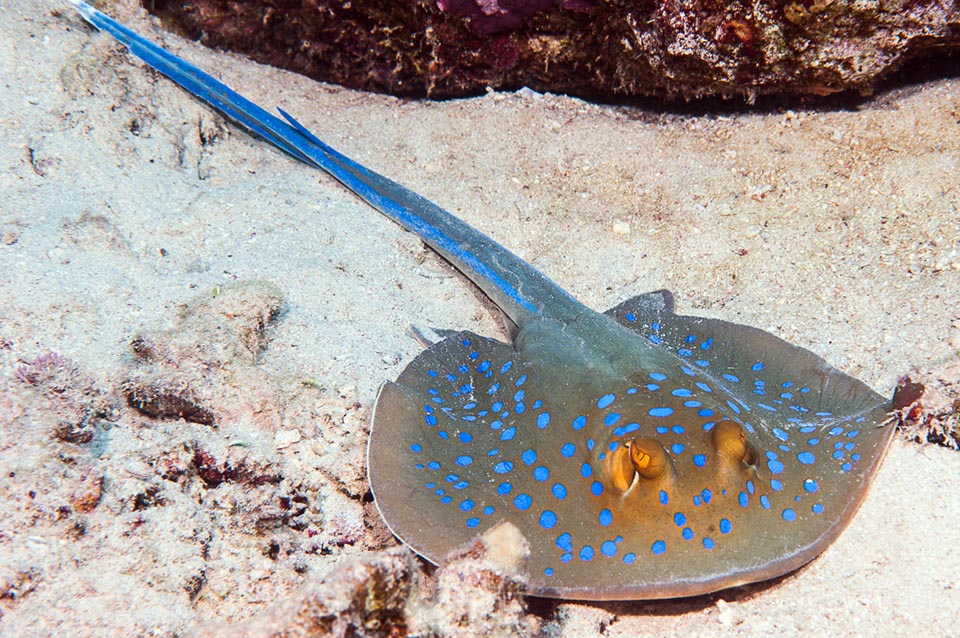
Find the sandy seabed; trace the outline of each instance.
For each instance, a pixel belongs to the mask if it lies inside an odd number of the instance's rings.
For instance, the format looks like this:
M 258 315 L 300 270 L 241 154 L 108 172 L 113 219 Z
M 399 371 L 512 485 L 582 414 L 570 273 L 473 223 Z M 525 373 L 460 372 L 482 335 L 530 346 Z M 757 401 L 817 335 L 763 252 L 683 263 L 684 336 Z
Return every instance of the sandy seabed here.
M 0 5 L 0 185 L 0 633 L 4 636 L 182 635 L 198 622 L 248 619 L 347 561 L 393 545 L 366 496 L 363 450 L 376 391 L 420 352 L 410 325 L 463 329 L 503 337 L 499 315 L 467 282 L 416 239 L 375 213 L 331 180 L 240 132 L 84 24 L 64 2 L 1 0 Z M 105 10 L 264 105 L 279 104 L 336 148 L 436 201 L 517 252 L 587 304 L 601 310 L 648 289 L 670 288 L 680 311 L 758 326 L 821 355 L 886 395 L 900 376 L 918 370 L 956 370 L 960 336 L 960 81 L 948 79 L 890 90 L 853 108 L 688 115 L 609 106 L 524 91 L 442 103 L 414 102 L 340 89 L 202 48 L 163 31 L 130 0 L 120 0 Z M 896 440 L 850 529 L 814 563 L 778 581 L 688 600 L 596 604 L 532 601 L 529 626 L 550 636 L 948 636 L 960 629 L 960 454 Z

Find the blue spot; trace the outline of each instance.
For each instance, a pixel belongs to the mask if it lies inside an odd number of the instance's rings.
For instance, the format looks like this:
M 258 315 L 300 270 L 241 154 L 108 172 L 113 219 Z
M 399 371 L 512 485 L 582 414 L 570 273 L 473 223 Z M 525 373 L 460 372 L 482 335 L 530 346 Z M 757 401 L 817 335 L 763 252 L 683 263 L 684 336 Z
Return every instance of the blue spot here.
M 557 537 L 556 542 L 557 547 L 568 552 L 572 552 L 572 539 L 571 534 L 566 532 Z
M 488 505 L 483 508 L 483 514 L 488 516 L 493 514 L 495 510 L 496 509 L 492 506 Z
M 576 448 L 573 443 L 568 442 L 562 446 L 560 451 L 562 456 L 566 458 L 571 458 L 575 453 Z
M 515 411 L 517 414 L 521 414 L 525 411 L 525 407 L 524 403 L 520 402 L 521 403 L 517 403 L 515 407 Z
M 491 367 L 491 363 L 489 360 L 485 360 L 479 364 L 477 368 L 478 372 L 484 373 L 485 372 Z
M 700 494 L 692 496 L 693 505 L 697 507 L 701 506 L 702 502 L 702 498 Z
M 772 433 L 776 436 L 775 437 L 783 441 L 788 441 L 789 438 L 786 432 L 780 428 L 776 427 L 772 429 Z
M 724 518 L 720 520 L 719 528 L 722 534 L 728 534 L 732 529 L 732 524 L 729 520 Z
M 741 507 L 745 509 L 748 505 L 748 497 L 745 492 L 741 491 L 738 496 L 738 502 Z
M 592 451 L 595 445 L 595 442 L 593 438 L 589 438 L 587 441 L 587 449 L 591 451 Z
M 512 484 L 509 482 L 504 482 L 499 485 L 497 489 L 498 494 L 505 495 L 512 491 Z
M 695 342 L 696 340 L 696 336 L 692 334 L 687 336 L 686 336 L 684 340 L 687 344 L 691 344 Z
M 657 426 L 656 429 L 656 433 L 661 434 L 666 434 L 669 432 L 669 428 L 666 426 Z
M 811 438 L 806 442 L 811 446 L 815 446 L 819 443 L 820 439 L 818 438 Z
M 827 433 L 831 436 L 836 436 L 840 435 L 843 431 L 842 427 L 837 426 L 833 428 Z
M 676 512 L 674 516 L 674 521 L 677 527 L 683 527 L 686 523 L 686 518 L 684 514 L 680 512 Z
M 594 481 L 591 485 L 591 493 L 595 496 L 601 496 L 604 490 L 602 483 L 598 481 Z
M 650 378 L 656 381 L 665 381 L 668 377 L 664 373 L 654 372 L 649 374 Z
M 514 505 L 518 510 L 525 511 L 529 509 L 532 504 L 532 500 L 530 496 L 526 494 L 518 494 L 514 499 Z
M 760 498 L 760 503 L 763 508 L 767 510 L 771 509 L 771 505 L 769 499 L 766 495 L 762 495 Z
M 452 497 L 448 496 L 443 496 L 440 500 L 442 504 L 447 504 L 453 501 Z
M 704 538 L 702 542 L 705 549 L 709 550 L 713 550 L 715 547 L 715 543 L 712 539 L 708 538 Z
M 436 470 L 440 469 L 440 465 L 437 461 L 432 461 L 427 464 L 428 468 L 432 470 Z
M 651 545 L 651 550 L 654 555 L 662 555 L 666 550 L 666 543 L 661 540 L 657 540 Z
M 783 487 L 782 482 L 776 479 L 771 479 L 770 483 L 771 487 L 774 491 L 782 491 Z
M 473 461 L 472 457 L 468 455 L 464 455 L 457 457 L 455 462 L 459 466 L 469 466 Z
M 847 437 L 850 438 L 854 438 L 859 435 L 859 431 L 857 430 L 851 430 L 851 431 L 847 433 Z
M 681 425 L 675 425 L 670 429 L 676 434 L 682 434 L 685 432 L 685 428 Z
M 582 429 L 587 425 L 587 421 L 586 417 L 581 415 L 576 417 L 573 421 L 572 424 L 573 429 L 578 431 Z
M 460 503 L 460 509 L 464 511 L 469 511 L 474 507 L 475 503 L 470 499 L 466 499 Z
M 539 415 L 537 419 L 536 424 L 538 428 L 542 429 L 546 428 L 549 424 L 551 416 L 549 412 L 544 412 Z
M 821 503 L 817 503 L 813 505 L 811 509 L 814 514 L 820 514 L 824 511 L 824 507 Z
M 527 374 L 524 374 L 519 377 L 515 383 L 516 387 L 522 386 L 525 382 L 527 378 Z
M 511 366 L 512 368 L 513 362 L 511 361 L 506 361 L 508 362 L 504 363 L 500 370 L 500 374 L 503 374 L 510 370 Z
M 469 486 L 469 482 L 465 481 L 457 481 L 453 486 L 455 489 L 460 490 L 467 488 Z
M 752 480 L 748 480 L 746 483 L 747 490 L 750 495 L 753 495 L 755 491 L 755 488 L 753 483 Z
M 607 427 L 612 426 L 618 422 L 621 418 L 621 415 L 617 413 L 610 413 L 605 417 L 604 422 Z
M 547 529 L 552 529 L 557 523 L 557 517 L 555 513 L 549 510 L 545 510 L 540 514 L 539 522 L 542 528 Z
M 782 517 L 785 521 L 792 522 L 796 520 L 797 516 L 796 512 L 792 509 L 788 508 L 783 510 Z
M 852 469 L 852 464 L 848 462 L 849 463 L 844 463 L 841 467 L 841 469 L 845 472 L 851 471 L 849 470 Z
M 684 348 L 679 348 L 677 352 L 678 352 L 679 355 L 684 357 L 688 357 L 692 355 L 692 351 L 690 349 Z
M 691 528 L 685 527 L 682 531 L 681 535 L 683 539 L 688 541 L 693 539 L 695 534 Z
M 499 455 L 500 453 L 500 449 L 498 448 L 492 448 L 494 449 L 490 449 L 487 453 L 487 456 L 491 456 L 490 457 Z
M 536 461 L 537 457 L 536 451 L 532 449 L 528 449 L 521 454 L 521 458 L 524 464 L 529 465 L 533 464 Z
M 714 340 L 712 337 L 702 343 L 700 347 L 704 350 L 708 350 L 711 346 Z
M 692 393 L 689 389 L 683 388 L 677 388 L 672 391 L 671 394 L 678 397 L 688 397 L 692 395 Z
M 439 437 L 445 440 L 449 439 L 449 435 L 444 431 L 440 431 L 437 433 Z
M 600 525 L 605 527 L 611 525 L 613 520 L 612 513 L 609 509 L 603 509 L 599 514 L 598 518 L 598 522 Z
M 652 392 L 656 391 L 660 389 L 660 386 L 656 384 L 650 383 L 649 383 L 644 386 L 648 391 Z
M 480 522 L 481 521 L 477 518 L 470 518 L 468 519 L 467 519 L 465 524 L 469 528 L 473 528 L 478 526 Z
M 587 478 L 592 475 L 592 466 L 586 462 L 581 465 L 580 472 L 582 477 Z
M 594 556 L 594 550 L 591 546 L 587 545 L 580 550 L 579 556 L 581 560 L 586 561 L 590 561 Z
M 699 410 L 697 414 L 701 417 L 710 417 L 714 415 L 714 411 L 710 409 L 706 408 Z
M 625 564 L 630 564 L 634 563 L 636 559 L 636 555 L 635 554 L 631 552 L 624 555 L 623 559 L 622 559 Z
M 651 408 L 648 412 L 649 415 L 655 417 L 665 417 L 670 416 L 674 412 L 672 408 L 668 407 L 658 407 L 654 408 Z
M 769 469 L 773 474 L 777 475 L 781 474 L 784 470 L 784 464 L 778 460 L 773 459 L 769 460 L 767 464 Z
M 562 483 L 557 483 L 553 485 L 552 490 L 553 495 L 558 499 L 561 500 L 565 499 L 567 495 L 567 490 Z
M 464 443 L 468 443 L 472 442 L 473 436 L 468 432 L 460 432 L 458 435 L 459 440 Z
M 550 577 L 548 576 L 553 576 L 554 572 L 553 568 L 549 568 L 549 567 L 544 569 L 544 575 Z
M 615 401 L 615 395 L 611 393 L 603 396 L 598 400 L 596 404 L 598 408 L 602 409 L 607 407 Z
M 504 474 L 510 472 L 514 466 L 512 462 L 508 461 L 500 461 L 493 468 L 496 473 L 500 474 Z
M 735 383 L 739 383 L 740 379 L 736 376 L 732 374 L 726 373 L 722 374 L 722 378 L 730 382 Z
M 411 451 L 415 453 L 419 453 L 422 452 L 422 446 L 419 444 L 415 443 L 410 446 Z
M 679 455 L 680 453 L 681 455 L 684 450 L 684 445 L 680 443 L 674 443 L 671 447 L 671 451 L 675 454 Z
M 814 464 L 816 460 L 815 455 L 807 451 L 797 454 L 797 458 L 800 463 L 805 465 L 809 465 Z
M 429 426 L 434 426 L 436 425 L 438 421 L 437 421 L 436 417 L 431 414 L 429 414 L 424 417 L 425 422 Z
M 500 440 L 505 441 L 512 440 L 515 436 L 517 432 L 517 428 L 512 426 L 502 431 L 500 435 Z
M 660 489 L 659 494 L 659 502 L 663 505 L 667 505 L 669 501 L 669 497 L 666 491 Z
M 636 322 L 637 318 L 635 314 L 633 313 L 625 313 L 624 317 L 629 321 L 632 322 Z
M 514 402 L 520 402 L 524 400 L 525 396 L 525 391 L 523 390 L 518 390 L 515 394 L 513 398 Z
M 572 553 L 564 553 L 561 557 L 561 562 L 566 563 L 573 559 Z
M 712 498 L 712 492 L 708 489 L 704 489 L 701 494 L 702 494 L 703 501 L 706 503 L 710 502 Z
M 616 544 L 612 541 L 607 540 L 602 543 L 601 548 L 601 552 L 604 556 L 611 557 L 615 555 L 617 551 Z

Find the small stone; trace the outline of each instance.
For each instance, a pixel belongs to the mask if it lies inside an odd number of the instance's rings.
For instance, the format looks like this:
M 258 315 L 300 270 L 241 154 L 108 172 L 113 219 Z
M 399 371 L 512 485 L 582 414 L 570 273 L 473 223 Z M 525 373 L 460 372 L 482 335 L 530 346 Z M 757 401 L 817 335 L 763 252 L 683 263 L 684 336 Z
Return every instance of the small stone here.
M 614 223 L 613 228 L 614 233 L 621 235 L 628 235 L 631 229 L 629 223 L 622 221 L 618 221 Z
M 277 431 L 274 437 L 274 444 L 277 449 L 283 449 L 297 443 L 301 440 L 302 436 L 299 430 L 295 429 L 290 429 L 286 430 L 281 430 Z

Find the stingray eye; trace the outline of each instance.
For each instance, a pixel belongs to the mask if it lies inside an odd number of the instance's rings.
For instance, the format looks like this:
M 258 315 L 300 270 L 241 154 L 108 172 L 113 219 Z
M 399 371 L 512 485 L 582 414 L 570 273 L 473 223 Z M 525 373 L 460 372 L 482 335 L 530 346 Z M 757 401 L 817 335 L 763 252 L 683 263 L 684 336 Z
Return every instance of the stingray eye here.
M 633 484 L 637 474 L 632 463 L 629 445 L 625 446 L 619 446 L 610 456 L 609 469 L 610 483 L 613 488 L 621 493 L 627 491 Z
M 648 437 L 639 437 L 630 442 L 630 459 L 633 467 L 640 476 L 649 480 L 657 479 L 664 476 L 670 467 L 670 460 L 662 445 L 655 439 Z
M 746 434 L 741 425 L 731 420 L 725 419 L 720 421 L 714 426 L 711 436 L 713 444 L 718 456 L 724 460 L 735 463 L 744 462 L 752 465 L 756 459 L 752 449 L 746 438 Z

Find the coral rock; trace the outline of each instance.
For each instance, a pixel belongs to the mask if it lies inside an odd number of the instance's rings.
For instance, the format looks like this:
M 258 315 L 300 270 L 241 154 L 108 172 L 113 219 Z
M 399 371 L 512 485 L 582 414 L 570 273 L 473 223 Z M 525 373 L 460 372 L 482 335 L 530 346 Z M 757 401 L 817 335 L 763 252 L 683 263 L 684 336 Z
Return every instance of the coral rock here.
M 960 12 L 949 2 L 895 0 L 888 3 L 810 0 L 761 0 L 757 2 L 716 3 L 699 0 L 421 0 L 342 2 L 323 0 L 156 0 L 148 5 L 183 32 L 210 45 L 245 53 L 257 60 L 345 86 L 415 97 L 449 98 L 481 93 L 485 90 L 523 88 L 592 97 L 655 96 L 690 99 L 705 96 L 742 96 L 750 99 L 763 94 L 826 94 L 850 90 L 868 93 L 876 82 L 923 52 L 940 52 L 960 42 Z

